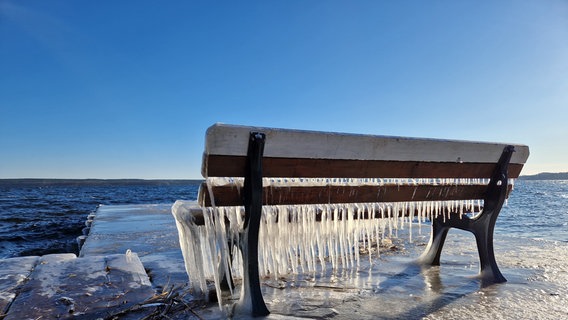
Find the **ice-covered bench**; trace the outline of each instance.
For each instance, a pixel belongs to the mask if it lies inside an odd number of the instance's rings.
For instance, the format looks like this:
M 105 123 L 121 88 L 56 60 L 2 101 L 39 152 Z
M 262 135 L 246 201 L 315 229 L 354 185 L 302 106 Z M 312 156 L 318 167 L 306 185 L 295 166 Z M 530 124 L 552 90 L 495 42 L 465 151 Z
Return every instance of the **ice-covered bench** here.
M 486 282 L 506 282 L 496 263 L 493 251 L 493 231 L 498 214 L 512 187 L 511 181 L 518 177 L 529 154 L 528 146 L 497 143 L 378 136 L 252 127 L 216 124 L 207 130 L 202 170 L 205 180 L 199 192 L 198 205 L 176 202 L 172 210 L 178 224 L 181 245 L 190 280 L 196 290 L 206 290 L 208 277 L 214 279 L 218 293 L 224 286 L 232 290 L 234 276 L 241 275 L 242 281 L 241 297 L 236 307 L 255 316 L 265 315 L 269 313 L 262 296 L 259 276 L 274 276 L 285 273 L 312 271 L 329 263 L 333 268 L 353 268 L 360 259 L 360 248 L 369 253 L 386 231 L 405 221 L 431 221 L 432 229 L 430 242 L 417 261 L 427 265 L 439 265 L 441 252 L 448 230 L 454 228 L 471 231 L 475 236 L 480 259 L 480 274 Z M 242 255 L 232 255 L 235 250 L 241 251 Z

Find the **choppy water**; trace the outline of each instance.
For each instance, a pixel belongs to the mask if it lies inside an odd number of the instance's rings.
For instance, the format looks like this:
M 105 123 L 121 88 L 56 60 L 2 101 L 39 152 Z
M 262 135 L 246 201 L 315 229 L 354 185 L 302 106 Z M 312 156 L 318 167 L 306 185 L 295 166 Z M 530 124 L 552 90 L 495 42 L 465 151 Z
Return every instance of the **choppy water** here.
M 0 258 L 72 252 L 77 253 L 77 247 L 76 238 L 82 234 L 86 217 L 100 205 L 163 203 L 173 203 L 177 198 L 193 199 L 197 198 L 198 182 L 184 182 L 159 183 L 153 182 L 129 184 L 130 183 L 102 182 L 96 185 L 90 184 L 68 183 L 8 183 L 4 181 L 0 186 Z
M 515 188 L 508 201 L 508 205 L 503 208 L 497 222 L 496 231 L 498 233 L 524 238 L 529 238 L 568 242 L 568 180 L 537 180 L 533 181 L 525 180 L 521 180 L 516 182 Z

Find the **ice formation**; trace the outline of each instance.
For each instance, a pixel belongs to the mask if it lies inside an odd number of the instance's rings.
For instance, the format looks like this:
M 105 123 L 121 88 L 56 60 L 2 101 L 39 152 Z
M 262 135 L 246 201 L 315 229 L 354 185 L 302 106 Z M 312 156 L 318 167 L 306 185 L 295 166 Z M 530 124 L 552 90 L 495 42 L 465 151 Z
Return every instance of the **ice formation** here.
M 412 201 L 406 202 L 263 206 L 259 239 L 259 268 L 261 276 L 275 278 L 290 274 L 313 273 L 330 265 L 335 271 L 344 268 L 357 268 L 363 255 L 371 259 L 379 254 L 378 246 L 383 238 L 397 236 L 397 229 L 412 228 L 413 223 L 422 223 L 440 216 L 447 217 L 451 214 L 471 215 L 483 207 L 483 200 L 459 200 L 455 201 Z M 195 292 L 207 292 L 207 279 L 214 280 L 221 307 L 220 284 L 225 275 L 230 275 L 234 278 L 242 278 L 243 263 L 238 248 L 243 235 L 244 207 L 214 207 L 214 194 L 210 193 L 213 207 L 199 207 L 193 202 L 177 201 L 172 208 L 178 228 L 181 247 L 184 257 L 186 269 Z M 281 186 L 324 185 L 337 184 L 358 186 L 368 184 L 429 185 L 488 184 L 490 179 L 264 179 L 263 186 Z M 242 187 L 242 179 L 207 179 L 208 187 L 230 184 L 238 188 Z

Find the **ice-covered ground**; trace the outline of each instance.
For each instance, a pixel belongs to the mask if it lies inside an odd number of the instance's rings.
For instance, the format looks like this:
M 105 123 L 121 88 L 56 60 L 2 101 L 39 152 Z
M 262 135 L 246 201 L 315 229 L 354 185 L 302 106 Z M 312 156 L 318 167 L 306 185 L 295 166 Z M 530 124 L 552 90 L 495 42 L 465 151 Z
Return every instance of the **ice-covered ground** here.
M 400 235 L 394 241 L 392 250 L 371 261 L 361 259 L 361 268 L 332 273 L 329 267 L 327 273 L 285 277 L 278 280 L 263 279 L 264 298 L 272 313 L 268 318 L 278 319 L 291 317 L 308 318 L 359 319 L 558 319 L 568 318 L 568 266 L 565 262 L 568 258 L 568 247 L 567 243 L 497 236 L 495 242 L 497 262 L 508 282 L 484 287 L 476 276 L 478 269 L 478 259 L 473 236 L 458 230 L 450 230 L 442 256 L 442 265 L 438 267 L 422 268 L 412 263 L 424 248 L 429 230 L 425 227 L 421 235 L 415 234 L 413 244 L 408 243 L 408 236 Z M 215 305 L 199 313 L 201 317 L 209 319 L 217 318 L 223 315 Z

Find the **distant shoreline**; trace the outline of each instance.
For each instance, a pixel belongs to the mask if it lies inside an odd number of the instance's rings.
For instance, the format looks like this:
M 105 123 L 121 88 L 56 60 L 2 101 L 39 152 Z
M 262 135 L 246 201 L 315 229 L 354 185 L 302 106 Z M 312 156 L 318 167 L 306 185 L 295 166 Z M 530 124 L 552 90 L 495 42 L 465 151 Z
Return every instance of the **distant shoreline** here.
M 46 185 L 64 185 L 71 186 L 75 185 L 80 186 L 87 185 L 91 186 L 114 185 L 177 185 L 198 184 L 202 183 L 203 179 L 65 179 L 43 178 L 17 178 L 15 179 L 0 179 L 0 186 L 5 185 L 39 186 Z
M 70 186 L 75 185 L 87 185 L 91 186 L 106 185 L 184 185 L 193 184 L 197 185 L 202 183 L 204 179 L 96 179 L 92 178 L 86 179 L 69 179 L 47 178 L 12 178 L 8 179 L 0 179 L 0 186 L 13 185 L 31 186 L 54 185 L 66 185 Z M 549 172 L 544 172 L 533 175 L 522 175 L 518 178 L 521 180 L 568 180 L 568 172 L 551 173 Z
M 557 173 L 543 172 L 544 173 L 540 173 L 533 175 L 523 175 L 519 177 L 519 179 L 524 180 L 568 180 L 568 172 L 561 172 Z

